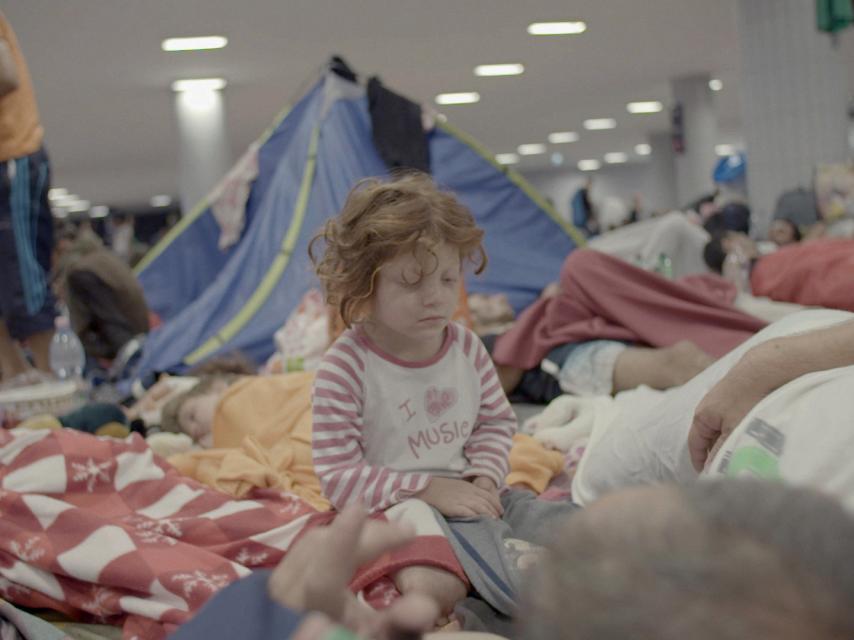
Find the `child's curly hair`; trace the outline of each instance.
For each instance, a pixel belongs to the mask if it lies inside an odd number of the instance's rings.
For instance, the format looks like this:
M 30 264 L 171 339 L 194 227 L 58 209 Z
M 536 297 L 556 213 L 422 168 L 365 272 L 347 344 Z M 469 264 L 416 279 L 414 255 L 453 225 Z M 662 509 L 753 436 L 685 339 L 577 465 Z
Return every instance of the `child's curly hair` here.
M 475 274 L 482 273 L 488 260 L 481 243 L 485 232 L 477 226 L 471 213 L 450 193 L 440 190 L 429 176 L 419 173 L 411 173 L 386 182 L 374 178 L 361 181 L 350 193 L 340 214 L 326 223 L 309 244 L 309 254 L 322 285 L 327 303 L 336 309 L 347 326 L 358 320 L 373 292 L 377 272 L 384 263 L 405 251 L 415 252 L 420 245 L 429 251 L 442 242 L 458 248 L 462 260 L 470 260 L 475 266 Z M 316 256 L 315 247 L 321 239 L 326 246 L 321 257 Z

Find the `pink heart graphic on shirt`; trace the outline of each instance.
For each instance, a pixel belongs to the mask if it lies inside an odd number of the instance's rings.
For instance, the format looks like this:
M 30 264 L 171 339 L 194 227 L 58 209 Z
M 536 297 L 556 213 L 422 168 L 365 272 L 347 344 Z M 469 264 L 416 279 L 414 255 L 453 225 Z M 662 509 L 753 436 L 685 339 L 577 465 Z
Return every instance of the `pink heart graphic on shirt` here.
M 455 405 L 458 399 L 456 390 L 450 387 L 442 389 L 430 386 L 427 390 L 425 396 L 425 407 L 429 420 L 433 422 L 438 419 Z

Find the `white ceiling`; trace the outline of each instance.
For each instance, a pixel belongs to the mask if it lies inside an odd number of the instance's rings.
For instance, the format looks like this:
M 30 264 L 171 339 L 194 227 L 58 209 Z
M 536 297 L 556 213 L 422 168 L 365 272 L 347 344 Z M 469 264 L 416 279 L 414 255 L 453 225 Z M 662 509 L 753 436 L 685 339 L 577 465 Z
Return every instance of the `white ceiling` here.
M 388 86 L 417 100 L 430 101 L 439 92 L 475 90 L 481 93 L 480 104 L 441 107 L 449 119 L 496 153 L 512 151 L 521 143 L 544 142 L 549 131 L 578 130 L 580 142 L 556 146 L 571 163 L 611 151 L 630 151 L 652 131 L 667 129 L 667 114 L 629 115 L 624 106 L 632 100 L 670 100 L 669 78 L 707 72 L 723 80 L 724 90 L 716 94 L 722 138 L 737 137 L 740 126 L 738 91 L 739 59 L 734 0 L 358 0 L 4 0 L 3 9 L 17 34 L 29 64 L 46 130 L 46 142 L 54 163 L 54 183 L 98 204 L 135 205 L 158 193 L 178 194 L 178 146 L 170 83 L 176 78 L 222 76 L 230 82 L 225 90 L 227 128 L 234 157 L 264 130 L 282 106 L 298 97 L 332 53 L 340 53 L 361 75 L 379 74 Z M 166 53 L 159 48 L 163 37 L 225 34 L 229 46 L 219 51 Z M 534 37 L 525 32 L 530 21 L 580 19 L 588 23 L 588 31 L 580 36 Z M 476 78 L 472 70 L 477 63 L 522 62 L 527 72 L 519 77 Z M 619 126 L 613 131 L 585 132 L 581 121 L 593 117 L 615 117 Z M 525 158 L 522 169 L 548 163 L 547 156 Z

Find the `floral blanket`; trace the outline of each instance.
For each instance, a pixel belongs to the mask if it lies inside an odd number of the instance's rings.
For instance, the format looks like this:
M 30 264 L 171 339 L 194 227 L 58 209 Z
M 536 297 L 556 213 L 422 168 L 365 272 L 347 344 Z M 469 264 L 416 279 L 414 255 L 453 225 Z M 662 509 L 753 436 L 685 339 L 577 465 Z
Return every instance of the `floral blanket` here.
M 335 514 L 319 512 L 291 493 L 261 488 L 240 501 L 183 476 L 149 449 L 144 440 L 135 434 L 124 440 L 101 438 L 69 430 L 50 431 L 0 430 L 0 596 L 17 605 L 58 610 L 76 619 L 121 625 L 125 638 L 161 639 L 194 614 L 215 592 L 256 568 L 274 566 L 306 529 L 328 522 Z M 439 535 L 421 535 L 409 546 L 366 567 L 354 579 L 353 588 L 383 599 L 388 598 L 391 571 L 412 564 L 427 564 L 462 573 L 447 540 Z

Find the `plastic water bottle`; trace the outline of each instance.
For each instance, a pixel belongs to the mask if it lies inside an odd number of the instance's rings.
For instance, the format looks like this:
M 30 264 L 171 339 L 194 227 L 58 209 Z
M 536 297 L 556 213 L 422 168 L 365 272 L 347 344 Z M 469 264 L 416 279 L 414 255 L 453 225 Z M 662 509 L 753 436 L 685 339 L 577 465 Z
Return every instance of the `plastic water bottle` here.
M 738 246 L 735 249 L 726 255 L 722 268 L 722 273 L 723 277 L 733 283 L 739 293 L 751 293 L 750 276 L 750 260 Z
M 665 253 L 661 253 L 660 252 L 655 270 L 663 277 L 667 279 L 673 279 L 673 267 L 671 258 Z
M 49 363 L 54 374 L 61 380 L 72 380 L 81 378 L 85 364 L 85 353 L 82 344 L 77 336 L 71 329 L 69 319 L 63 315 L 59 315 L 55 321 L 55 331 L 49 349 Z

